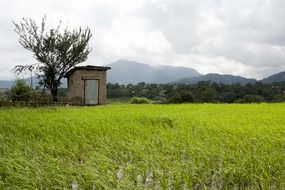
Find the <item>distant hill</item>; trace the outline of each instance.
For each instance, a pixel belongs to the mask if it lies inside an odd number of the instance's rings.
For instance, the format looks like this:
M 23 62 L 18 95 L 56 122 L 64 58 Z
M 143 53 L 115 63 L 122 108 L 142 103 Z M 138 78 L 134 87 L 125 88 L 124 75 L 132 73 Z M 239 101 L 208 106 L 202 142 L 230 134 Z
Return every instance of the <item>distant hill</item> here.
M 204 75 L 202 75 L 195 70 L 191 68 L 185 67 L 180 67 L 161 65 L 163 66 L 151 66 L 146 64 L 140 63 L 124 60 L 120 60 L 107 65 L 105 66 L 111 67 L 107 74 L 107 81 L 111 83 L 128 84 L 135 84 L 140 82 L 151 83 L 178 83 L 193 84 L 197 83 L 201 81 L 209 81 L 218 83 L 231 84 L 239 83 L 241 84 L 254 83 L 258 81 L 255 79 L 251 79 L 239 76 L 227 75 L 216 74 L 212 73 Z M 281 82 L 285 82 L 285 72 L 280 72 L 262 80 L 260 82 L 266 83 Z M 0 80 L 0 88 L 9 88 L 13 85 L 14 81 L 4 80 Z M 67 87 L 67 80 L 63 78 L 61 87 Z M 38 81 L 37 77 L 34 77 L 33 80 L 34 87 L 38 85 Z M 30 84 L 30 78 L 26 78 L 27 84 Z
M 120 60 L 105 66 L 111 67 L 111 69 L 107 74 L 107 81 L 111 83 L 127 84 L 131 83 L 135 84 L 140 82 L 153 83 L 167 83 L 178 80 L 182 78 L 189 77 L 194 77 L 202 75 L 195 70 L 190 68 L 185 67 L 163 66 L 159 66 L 155 67 L 145 64 L 129 61 L 124 60 Z
M 229 84 L 233 84 L 238 83 L 242 84 L 253 83 L 257 82 L 257 80 L 253 79 L 244 78 L 244 77 L 229 75 L 225 75 L 215 74 L 209 73 L 211 74 L 201 75 L 203 76 L 185 78 L 180 80 L 176 81 L 178 83 L 193 84 L 197 83 L 201 81 L 209 81 L 218 83 Z
M 13 85 L 14 81 L 2 80 L 0 80 L 0 88 L 9 88 Z
M 13 85 L 15 81 L 13 80 L 10 81 L 6 80 L 0 80 L 0 89 L 3 88 L 11 88 Z M 39 86 L 39 81 L 37 77 L 35 77 L 37 76 L 33 77 L 33 87 L 35 87 Z M 67 78 L 66 80 L 65 78 L 61 80 L 62 84 L 61 83 L 61 87 L 66 88 L 67 86 Z M 30 85 L 31 81 L 31 77 L 23 79 L 26 81 L 27 85 Z
M 283 72 L 281 72 L 273 75 L 269 77 L 262 80 L 261 81 L 261 82 L 266 83 L 282 82 L 285 82 L 285 71 Z

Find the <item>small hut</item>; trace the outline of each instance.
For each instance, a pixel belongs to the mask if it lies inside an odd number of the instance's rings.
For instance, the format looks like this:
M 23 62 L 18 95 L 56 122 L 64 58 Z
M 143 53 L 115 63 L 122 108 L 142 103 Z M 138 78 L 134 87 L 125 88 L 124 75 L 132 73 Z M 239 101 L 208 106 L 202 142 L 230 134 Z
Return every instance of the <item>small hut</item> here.
M 66 73 L 65 78 L 67 78 L 68 90 L 68 103 L 75 105 L 101 105 L 106 104 L 106 71 L 112 68 L 106 67 L 96 66 L 86 65 L 88 66 L 81 66 L 75 67 L 71 69 Z

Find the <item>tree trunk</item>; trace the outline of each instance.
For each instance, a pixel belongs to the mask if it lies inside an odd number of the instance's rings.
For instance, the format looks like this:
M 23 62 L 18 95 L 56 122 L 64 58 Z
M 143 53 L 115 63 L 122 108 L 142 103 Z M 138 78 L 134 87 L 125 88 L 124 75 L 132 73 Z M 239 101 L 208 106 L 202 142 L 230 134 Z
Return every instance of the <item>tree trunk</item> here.
M 58 101 L 57 96 L 57 91 L 58 91 L 57 87 L 53 87 L 51 90 L 51 93 L 53 102 L 57 102 Z

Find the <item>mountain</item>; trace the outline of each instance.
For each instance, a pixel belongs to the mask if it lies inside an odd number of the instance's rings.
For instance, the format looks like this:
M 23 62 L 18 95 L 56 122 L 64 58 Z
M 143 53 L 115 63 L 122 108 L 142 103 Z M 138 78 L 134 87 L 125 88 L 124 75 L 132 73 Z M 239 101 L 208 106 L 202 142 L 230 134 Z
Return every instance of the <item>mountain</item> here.
M 2 80 L 0 80 L 0 89 L 3 88 L 9 88 L 13 85 L 14 81 Z
M 258 81 L 254 79 L 250 79 L 238 76 L 228 75 L 224 75 L 209 73 L 211 74 L 208 74 L 196 77 L 190 77 L 182 79 L 177 81 L 177 83 L 194 84 L 199 82 L 202 81 L 209 81 L 218 83 L 229 84 L 241 83 L 240 84 L 254 83 Z
M 197 83 L 201 81 L 209 81 L 218 83 L 231 84 L 238 83 L 242 84 L 253 83 L 257 82 L 257 80 L 243 77 L 239 76 L 228 75 L 224 75 L 216 74 L 212 73 L 204 75 L 199 74 L 197 71 L 191 68 L 183 67 L 168 66 L 164 65 L 160 66 L 151 66 L 146 64 L 140 63 L 124 60 L 120 60 L 107 65 L 105 66 L 111 67 L 107 74 L 107 81 L 111 83 L 128 84 L 135 84 L 140 82 L 153 83 L 169 83 L 173 82 L 178 83 L 193 84 Z M 264 83 L 281 82 L 285 82 L 285 71 L 280 73 L 273 75 L 260 81 Z M 14 81 L 0 80 L 0 88 L 9 88 L 13 85 Z M 67 80 L 63 78 L 61 87 L 67 87 Z M 35 76 L 33 79 L 34 87 L 38 85 L 38 80 Z M 26 79 L 28 86 L 30 83 L 30 77 Z
M 154 67 L 149 65 L 130 61 L 120 60 L 105 66 L 111 67 L 111 69 L 107 74 L 107 81 L 111 83 L 128 84 L 130 83 L 135 84 L 140 82 L 153 83 L 166 83 L 178 80 L 182 78 L 201 76 L 196 70 L 189 68 L 185 67 L 163 66 L 158 66 Z
M 282 82 L 285 82 L 285 71 L 283 72 L 281 72 L 273 75 L 262 80 L 261 81 L 261 82 L 266 83 Z
M 0 80 L 0 89 L 3 88 L 11 88 L 13 85 L 15 81 L 13 80 L 10 81 L 6 80 Z M 34 76 L 36 77 L 32 77 L 33 83 L 33 87 L 35 87 L 39 86 L 39 81 L 38 77 Z M 60 87 L 67 88 L 67 78 L 66 80 L 65 78 L 61 80 L 61 84 L 62 83 Z M 26 81 L 27 85 L 30 85 L 31 83 L 31 77 L 23 79 Z

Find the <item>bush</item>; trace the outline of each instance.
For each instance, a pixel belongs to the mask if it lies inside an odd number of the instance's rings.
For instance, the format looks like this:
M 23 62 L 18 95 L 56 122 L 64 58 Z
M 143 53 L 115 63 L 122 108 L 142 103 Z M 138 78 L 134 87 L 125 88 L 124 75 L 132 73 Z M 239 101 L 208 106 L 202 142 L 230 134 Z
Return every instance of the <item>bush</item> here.
M 147 98 L 143 97 L 142 97 L 134 97 L 130 99 L 130 103 L 133 104 L 148 104 L 152 102 Z
M 16 83 L 11 87 L 10 92 L 10 96 L 11 100 L 16 101 L 28 101 L 30 97 L 30 94 L 32 90 L 26 83 L 24 80 L 18 79 L 14 82 Z

